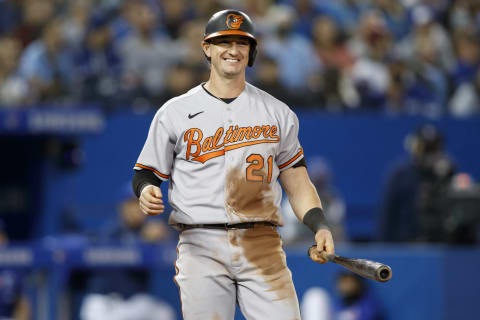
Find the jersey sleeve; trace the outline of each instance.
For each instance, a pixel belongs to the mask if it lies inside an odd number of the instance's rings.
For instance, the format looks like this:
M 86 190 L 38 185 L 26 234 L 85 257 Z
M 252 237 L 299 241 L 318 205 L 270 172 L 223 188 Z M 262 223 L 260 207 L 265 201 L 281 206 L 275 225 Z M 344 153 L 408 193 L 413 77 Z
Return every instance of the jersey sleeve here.
M 169 179 L 174 157 L 174 149 L 176 139 L 170 126 L 171 122 L 168 118 L 168 113 L 166 109 L 162 107 L 156 114 L 151 123 L 146 141 L 134 167 L 135 170 L 140 170 L 144 169 L 152 171 L 158 178 L 164 181 Z
M 280 135 L 280 145 L 279 150 L 276 156 L 276 162 L 280 171 L 286 170 L 291 167 L 299 161 L 304 157 L 303 150 L 298 139 L 299 123 L 298 119 L 294 112 L 288 109 L 288 111 L 284 116 L 281 122 Z

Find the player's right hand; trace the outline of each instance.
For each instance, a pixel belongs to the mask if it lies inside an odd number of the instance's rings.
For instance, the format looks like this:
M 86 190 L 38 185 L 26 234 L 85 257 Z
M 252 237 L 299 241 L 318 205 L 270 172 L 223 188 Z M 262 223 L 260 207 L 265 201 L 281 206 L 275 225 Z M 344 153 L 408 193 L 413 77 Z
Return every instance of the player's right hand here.
M 149 185 L 144 187 L 141 193 L 139 200 L 139 204 L 142 211 L 147 215 L 157 215 L 163 213 L 165 208 L 163 202 L 162 197 L 162 193 L 159 187 L 153 185 Z

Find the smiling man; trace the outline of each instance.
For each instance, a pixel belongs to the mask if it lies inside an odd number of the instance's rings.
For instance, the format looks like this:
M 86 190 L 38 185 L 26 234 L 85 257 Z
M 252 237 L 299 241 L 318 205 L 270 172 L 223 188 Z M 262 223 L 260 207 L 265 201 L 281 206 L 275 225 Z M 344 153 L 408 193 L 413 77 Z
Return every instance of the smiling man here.
M 318 252 L 313 259 L 321 263 L 325 263 L 324 253 L 334 253 L 333 240 L 322 210 L 321 202 L 307 174 L 303 152 L 298 137 L 299 126 L 297 117 L 284 103 L 245 81 L 245 67 L 253 65 L 258 50 L 252 21 L 245 13 L 235 10 L 224 10 L 213 15 L 207 25 L 202 45 L 203 51 L 211 66 L 210 77 L 208 81 L 165 103 L 156 114 L 152 122 L 147 139 L 134 168 L 133 186 L 143 212 L 149 216 L 164 212 L 163 196 L 159 187 L 162 181 L 169 181 L 169 202 L 173 208 L 168 223 L 180 230 L 175 280 L 179 287 L 184 319 L 233 319 L 237 302 L 246 319 L 264 319 L 289 320 L 300 319 L 298 300 L 277 229 L 283 222 L 280 206 L 283 188 L 297 217 L 313 230 Z

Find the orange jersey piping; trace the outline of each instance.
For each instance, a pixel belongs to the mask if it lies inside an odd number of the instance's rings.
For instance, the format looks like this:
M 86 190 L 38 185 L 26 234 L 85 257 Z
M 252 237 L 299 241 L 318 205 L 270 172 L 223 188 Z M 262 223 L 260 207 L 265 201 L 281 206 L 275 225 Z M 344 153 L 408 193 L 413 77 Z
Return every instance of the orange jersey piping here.
M 286 162 L 279 166 L 279 169 L 281 169 L 287 166 L 293 162 L 300 157 L 303 153 L 303 149 L 301 148 L 299 152 L 292 158 Z
M 169 176 L 161 173 L 157 170 L 151 167 L 146 166 L 138 163 L 136 163 L 135 166 L 143 169 L 149 170 L 153 172 L 159 176 L 165 179 L 169 179 Z

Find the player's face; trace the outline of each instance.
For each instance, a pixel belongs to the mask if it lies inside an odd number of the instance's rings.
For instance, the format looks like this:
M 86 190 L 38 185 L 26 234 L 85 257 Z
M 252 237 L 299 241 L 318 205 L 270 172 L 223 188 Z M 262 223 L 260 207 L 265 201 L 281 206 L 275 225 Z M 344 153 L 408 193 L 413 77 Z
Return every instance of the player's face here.
M 211 64 L 215 71 L 221 75 L 228 77 L 232 77 L 243 73 L 248 63 L 250 44 L 249 40 L 247 38 L 239 36 L 226 36 L 222 37 L 214 38 L 210 43 L 204 46 L 207 56 L 211 57 Z

